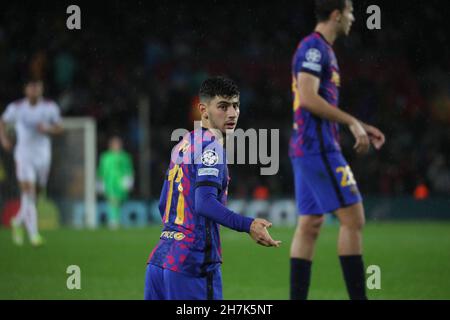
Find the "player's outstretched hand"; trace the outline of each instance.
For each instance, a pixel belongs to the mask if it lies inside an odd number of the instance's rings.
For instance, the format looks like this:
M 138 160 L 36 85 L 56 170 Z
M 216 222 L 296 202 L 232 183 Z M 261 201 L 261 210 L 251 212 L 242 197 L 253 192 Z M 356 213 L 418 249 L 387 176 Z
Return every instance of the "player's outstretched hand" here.
M 369 150 L 370 146 L 370 142 L 369 137 L 366 131 L 360 122 L 356 120 L 351 125 L 350 123 L 349 128 L 353 135 L 356 141 L 356 142 L 353 148 L 355 149 L 357 153 L 362 154 L 366 154 Z
M 385 141 L 385 137 L 383 133 L 377 128 L 373 126 L 369 125 L 367 125 L 366 124 L 365 129 L 368 134 L 370 141 L 375 148 L 376 150 L 380 150 L 383 145 L 384 145 Z
M 273 240 L 269 233 L 268 234 L 267 228 L 269 228 L 273 225 L 270 222 L 264 219 L 256 218 L 252 223 L 250 229 L 250 234 L 251 238 L 257 242 L 259 244 L 267 247 L 276 246 L 274 247 L 279 247 L 281 243 L 281 241 L 279 241 Z

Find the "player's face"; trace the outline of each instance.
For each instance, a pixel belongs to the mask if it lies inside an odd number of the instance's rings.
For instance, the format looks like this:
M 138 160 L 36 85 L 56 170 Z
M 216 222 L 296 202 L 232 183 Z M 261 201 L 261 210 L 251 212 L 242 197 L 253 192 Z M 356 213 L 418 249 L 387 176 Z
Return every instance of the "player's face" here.
M 31 100 L 35 100 L 41 97 L 43 93 L 43 86 L 42 82 L 31 82 L 27 84 L 25 88 L 25 94 L 27 98 Z
M 341 21 L 340 26 L 341 24 L 341 33 L 347 36 L 350 32 L 352 24 L 355 20 L 353 13 L 353 6 L 351 1 L 346 1 L 346 6 L 344 10 L 342 12 Z
M 114 151 L 118 151 L 122 150 L 122 143 L 121 139 L 117 138 L 112 138 L 110 142 L 110 149 Z
M 240 111 L 239 108 L 240 104 L 239 100 L 239 96 L 228 98 L 217 96 L 209 102 L 206 110 L 209 122 L 212 128 L 218 129 L 224 134 L 231 129 L 233 132 L 236 127 Z

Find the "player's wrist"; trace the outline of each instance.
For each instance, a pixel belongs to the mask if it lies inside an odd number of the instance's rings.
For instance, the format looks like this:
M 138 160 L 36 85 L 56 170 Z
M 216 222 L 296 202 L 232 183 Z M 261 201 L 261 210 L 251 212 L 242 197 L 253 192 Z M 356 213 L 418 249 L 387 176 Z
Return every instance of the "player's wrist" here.
M 243 232 L 250 233 L 251 231 L 252 226 L 255 219 L 253 218 L 247 217 L 243 217 Z
M 347 121 L 347 125 L 350 126 L 362 126 L 361 122 L 356 118 L 352 116 L 349 116 L 349 119 Z

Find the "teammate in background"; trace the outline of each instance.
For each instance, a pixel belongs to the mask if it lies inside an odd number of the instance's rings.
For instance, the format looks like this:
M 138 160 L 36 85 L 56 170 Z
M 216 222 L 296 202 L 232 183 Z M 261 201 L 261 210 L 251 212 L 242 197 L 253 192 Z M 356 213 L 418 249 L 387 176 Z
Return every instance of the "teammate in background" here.
M 357 153 L 366 154 L 372 144 L 378 151 L 386 141 L 383 133 L 375 127 L 366 124 L 338 108 L 340 80 L 339 68 L 332 46 L 337 37 L 348 35 L 354 19 L 352 2 L 348 0 L 316 0 L 316 14 L 318 21 L 314 32 L 301 41 L 293 57 L 292 66 L 294 126 L 289 152 L 293 166 L 296 200 L 300 216 L 291 246 L 291 264 L 290 293 L 291 299 L 306 299 L 310 282 L 312 261 L 317 237 L 324 219 L 324 213 L 334 212 L 340 223 L 338 243 L 338 253 L 348 293 L 351 299 L 367 299 L 365 289 L 365 273 L 362 255 L 362 229 L 365 222 L 364 210 L 361 196 L 351 170 L 343 156 L 338 141 L 338 123 L 348 127 L 356 140 L 354 147 Z
M 108 204 L 108 224 L 111 229 L 116 229 L 119 227 L 120 215 L 120 208 L 123 202 L 127 199 L 134 182 L 134 173 L 132 161 L 130 155 L 123 150 L 123 146 L 121 138 L 114 136 L 109 140 L 109 150 L 101 154 L 98 171 L 98 177 L 101 182 L 101 189 L 105 194 Z
M 8 151 L 12 149 L 12 144 L 6 132 L 5 124 L 15 124 L 17 142 L 14 149 L 14 156 L 16 167 L 16 173 L 21 192 L 20 208 L 18 214 L 11 220 L 13 241 L 16 245 L 22 245 L 24 240 L 22 227 L 24 223 L 32 246 L 38 246 L 42 244 L 43 240 L 38 231 L 36 200 L 38 191 L 45 189 L 48 177 L 51 161 L 51 145 L 50 136 L 58 134 L 62 132 L 61 118 L 59 108 L 55 102 L 43 98 L 43 83 L 39 80 L 30 80 L 25 85 L 25 98 L 13 102 L 8 105 L 0 120 L 0 141 L 3 148 Z
M 229 79 L 217 77 L 205 80 L 201 86 L 199 94 L 199 109 L 201 113 L 202 128 L 197 129 L 185 135 L 181 142 L 174 147 L 171 159 L 162 190 L 159 207 L 164 226 L 159 242 L 150 255 L 146 272 L 145 287 L 145 299 L 158 300 L 199 300 L 222 299 L 221 258 L 221 248 L 219 234 L 219 224 L 240 232 L 247 232 L 259 245 L 279 247 L 281 241 L 274 241 L 267 231 L 271 223 L 263 219 L 254 219 L 242 216 L 226 208 L 227 194 L 229 179 L 223 138 L 227 130 L 231 132 L 235 129 L 239 115 L 239 92 L 237 86 Z

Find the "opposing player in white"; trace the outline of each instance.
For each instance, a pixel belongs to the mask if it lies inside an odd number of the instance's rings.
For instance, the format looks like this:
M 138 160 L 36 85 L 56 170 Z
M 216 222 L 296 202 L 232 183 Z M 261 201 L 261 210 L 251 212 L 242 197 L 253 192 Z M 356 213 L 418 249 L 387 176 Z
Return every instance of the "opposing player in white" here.
M 14 150 L 14 158 L 16 166 L 16 173 L 21 192 L 20 210 L 11 223 L 12 227 L 13 242 L 18 245 L 23 245 L 23 236 L 22 225 L 25 225 L 32 246 L 38 246 L 42 244 L 43 240 L 38 231 L 36 201 L 38 191 L 44 189 L 47 182 L 51 161 L 51 142 L 49 136 L 58 134 L 63 131 L 59 109 L 55 102 L 43 98 L 43 85 L 42 81 L 30 80 L 25 85 L 25 98 L 13 102 L 8 105 L 0 120 L 0 142 L 4 149 L 8 151 L 13 147 L 6 131 L 5 124 L 14 124 L 15 128 L 17 141 Z

